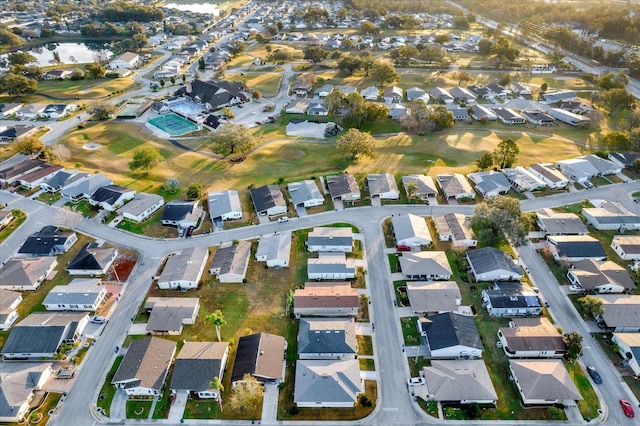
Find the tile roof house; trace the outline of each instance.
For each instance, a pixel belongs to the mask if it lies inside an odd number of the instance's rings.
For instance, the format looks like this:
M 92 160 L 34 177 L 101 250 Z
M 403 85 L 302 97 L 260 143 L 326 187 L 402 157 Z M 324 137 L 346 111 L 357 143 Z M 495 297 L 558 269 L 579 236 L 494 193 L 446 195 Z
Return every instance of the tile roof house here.
M 30 235 L 18 251 L 18 256 L 53 256 L 58 254 L 67 252 L 70 248 L 78 239 L 76 233 L 72 231 L 65 231 L 55 226 L 45 226 L 39 231 Z
M 210 274 L 215 275 L 220 282 L 231 283 L 242 283 L 245 278 L 249 260 L 251 248 L 251 242 L 247 241 L 239 241 L 238 244 L 218 248 L 215 253 L 209 269 Z
M 287 206 L 285 198 L 277 185 L 264 185 L 264 186 L 250 190 L 251 197 L 256 211 L 259 215 L 265 215 L 272 216 L 284 214 L 287 212 Z
M 574 401 L 583 399 L 579 391 L 576 387 L 571 377 L 564 366 L 561 360 L 526 360 L 509 360 L 511 374 L 522 399 L 523 404 L 528 405 L 545 405 L 562 404 L 566 401 Z
M 619 355 L 623 358 L 636 377 L 640 374 L 640 333 L 614 333 L 611 342 L 617 346 Z
M 241 204 L 237 190 L 227 190 L 225 191 L 213 191 L 208 193 L 208 200 L 209 214 L 212 221 L 220 220 L 225 221 L 242 219 L 243 213 Z
M 23 423 L 27 418 L 35 392 L 41 390 L 53 373 L 52 364 L 48 362 L 33 363 L 15 362 L 0 362 L 0 422 L 7 424 L 10 423 Z
M 561 172 L 568 177 L 575 181 L 582 183 L 598 175 L 598 171 L 590 162 L 583 158 L 572 158 L 574 159 L 561 160 L 556 163 Z
M 473 403 L 484 404 L 495 404 L 498 398 L 485 363 L 482 359 L 472 360 L 458 359 L 454 360 L 431 360 L 431 366 L 422 368 L 422 375 L 425 380 L 426 386 L 416 388 L 415 394 L 426 400 L 432 400 L 446 404 L 469 404 Z
M 368 174 L 366 180 L 371 198 L 389 199 L 396 200 L 399 198 L 400 194 L 394 176 L 390 173 L 384 173 L 380 174 Z
M 226 365 L 229 348 L 229 342 L 196 342 L 186 341 L 175 359 L 172 376 L 169 388 L 173 391 L 183 390 L 195 395 L 199 398 L 206 399 L 211 398 L 218 399 L 218 390 L 212 388 L 210 384 L 216 376 L 222 381 Z
M 76 202 L 84 199 L 88 199 L 95 191 L 101 187 L 112 184 L 112 180 L 109 178 L 101 174 L 90 174 L 71 183 L 65 186 L 61 191 L 62 197 L 71 201 Z
M 448 213 L 446 214 L 437 216 L 433 216 L 434 223 L 439 236 L 439 241 L 450 241 L 453 247 L 475 247 L 477 244 L 477 239 L 471 227 L 469 218 L 462 214 L 456 213 Z
M 632 235 L 617 235 L 614 236 L 611 244 L 611 248 L 619 255 L 621 259 L 626 260 L 640 260 L 640 236 Z
M 357 355 L 357 347 L 355 323 L 353 318 L 312 318 L 306 317 L 300 319 L 299 325 L 298 342 L 298 353 L 299 359 L 355 359 Z
M 105 274 L 115 260 L 118 254 L 118 249 L 114 247 L 99 247 L 97 243 L 93 242 L 84 245 L 77 254 L 66 267 L 67 272 L 71 275 L 84 275 L 93 276 Z
M 562 358 L 566 352 L 566 345 L 564 344 L 563 337 L 552 323 L 545 317 L 537 318 L 513 318 L 510 322 L 508 327 L 501 327 L 498 332 L 498 338 L 507 357 L 512 358 Z
M 412 196 L 421 200 L 427 200 L 431 198 L 435 198 L 437 196 L 438 190 L 432 177 L 418 174 L 403 176 L 402 181 L 404 188 L 408 198 L 411 198 L 410 193 L 411 193 L 410 186 L 415 182 L 416 188 L 415 192 Z
M 302 316 L 327 316 L 332 317 L 357 316 L 359 311 L 359 297 L 357 289 L 351 287 L 351 283 L 347 282 L 307 282 L 303 289 L 296 289 L 294 293 L 294 314 L 298 319 Z
M 474 199 L 476 194 L 464 176 L 464 175 L 455 173 L 457 174 L 443 174 L 437 175 L 437 181 L 446 199 L 454 198 L 458 200 L 467 198 Z
M 256 261 L 261 261 L 266 262 L 267 267 L 278 269 L 289 266 L 291 247 L 291 241 L 292 237 L 290 231 L 287 231 L 279 233 L 266 235 L 261 236 L 258 243 L 258 248 L 256 252 Z
M 243 380 L 245 374 L 249 374 L 256 378 L 259 382 L 274 382 L 278 383 L 284 379 L 285 365 L 285 353 L 287 345 L 286 341 L 284 337 L 267 333 L 258 333 L 239 337 L 236 356 L 231 376 L 231 383 L 234 384 Z
M 612 201 L 601 201 L 597 207 L 593 208 L 583 208 L 581 212 L 589 224 L 598 230 L 617 230 L 621 232 L 628 230 L 640 229 L 640 217 L 627 209 L 620 203 Z
M 509 286 L 502 285 L 497 289 L 488 289 L 482 291 L 482 300 L 483 304 L 490 316 L 522 316 L 541 315 L 542 304 L 539 298 L 535 293 L 523 290 L 521 285 L 519 285 Z
M 503 173 L 494 171 L 483 171 L 481 172 L 476 172 L 468 174 L 467 177 L 476 184 L 475 189 L 477 191 L 484 197 L 494 196 L 507 193 L 511 190 L 511 185 L 508 179 Z
M 520 280 L 523 276 L 521 268 L 516 263 L 514 259 L 507 253 L 492 247 L 486 247 L 467 252 L 466 256 L 473 274 L 476 281 L 503 281 Z
M 548 246 L 556 261 L 564 261 L 573 262 L 587 259 L 604 260 L 607 256 L 605 251 L 599 240 L 588 235 L 549 235 L 547 238 Z
M 243 92 L 247 89 L 240 83 L 235 83 L 223 81 L 209 80 L 211 81 L 193 80 L 192 82 L 180 88 L 175 92 L 175 96 L 188 98 L 195 102 L 204 106 L 210 110 L 216 110 L 226 106 L 230 106 L 242 103 L 248 100 Z
M 359 362 L 355 359 L 347 360 L 297 360 L 296 365 L 296 372 L 294 392 L 294 402 L 297 407 L 320 407 L 351 408 L 356 405 L 359 394 L 364 393 L 364 384 L 360 374 Z
M 537 163 L 529 166 L 528 170 L 535 176 L 540 179 L 551 189 L 558 189 L 565 188 L 569 183 L 569 179 L 551 163 Z
M 200 206 L 198 200 L 173 200 L 165 204 L 161 220 L 162 225 L 176 226 L 179 230 L 183 230 L 192 227 L 196 226 L 203 215 L 203 210 Z
M 159 334 L 178 335 L 182 333 L 183 325 L 195 324 L 200 307 L 199 298 L 169 297 L 149 297 L 145 303 L 144 308 L 149 314 L 149 319 L 146 328 L 147 334 Z
M 100 279 L 88 279 L 76 278 L 67 285 L 61 285 L 53 287 L 42 302 L 45 308 L 49 311 L 96 311 L 106 299 L 108 294 L 106 286 L 100 285 Z
M 16 309 L 23 299 L 22 294 L 16 291 L 8 290 L 0 288 L 0 331 L 6 331 L 11 327 L 18 318 L 18 314 Z
M 414 248 L 418 248 L 430 245 L 433 241 L 428 227 L 425 218 L 411 214 L 392 215 L 392 223 L 396 244 L 399 246 L 406 246 Z
M 631 291 L 635 289 L 635 284 L 626 269 L 612 261 L 599 262 L 599 261 L 592 259 L 578 261 L 573 263 L 572 268 L 568 270 L 567 277 L 572 284 L 580 286 L 584 290 L 597 293 L 622 293 L 626 291 Z
M 361 196 L 360 190 L 356 181 L 353 175 L 345 173 L 337 175 L 329 176 L 325 178 L 332 200 L 339 199 L 343 201 L 356 201 L 360 200 Z
M 61 345 L 65 343 L 73 344 L 83 331 L 89 320 L 87 313 L 83 312 L 36 312 L 31 314 L 14 326 L 0 353 L 5 360 L 9 359 L 34 361 L 42 359 L 51 359 L 55 358 Z
M 139 223 L 145 220 L 162 207 L 165 203 L 164 198 L 159 195 L 154 194 L 138 193 L 135 198 L 117 210 L 118 214 L 131 221 Z
M 604 312 L 595 319 L 601 328 L 618 333 L 635 333 L 640 332 L 640 296 L 627 294 L 607 294 L 605 295 L 598 295 L 597 298 L 601 300 Z
M 547 235 L 586 235 L 588 231 L 586 226 L 580 218 L 580 217 L 573 213 L 561 213 L 555 212 L 551 209 L 543 209 L 536 211 L 536 221 L 540 229 Z
M 132 341 L 122 361 L 111 382 L 118 389 L 123 389 L 129 397 L 136 396 L 157 396 L 161 394 L 168 371 L 176 351 L 176 342 L 154 337 L 148 337 Z
M 307 276 L 309 280 L 325 280 L 329 279 L 338 280 L 354 279 L 356 275 L 356 269 L 352 262 L 347 261 L 346 257 L 344 252 L 320 252 L 318 258 L 309 258 L 307 261 Z
M 517 165 L 516 167 L 503 169 L 502 172 L 513 186 L 517 190 L 521 192 L 528 191 L 542 190 L 547 187 L 544 181 L 536 176 L 527 169 Z
M 175 253 L 169 256 L 161 273 L 157 279 L 157 286 L 161 289 L 179 289 L 183 291 L 197 288 L 204 271 L 209 254 L 207 247 L 190 247 L 182 250 L 179 254 Z
M 419 252 L 404 252 L 398 260 L 403 276 L 409 280 L 449 280 L 452 274 L 452 271 L 444 251 L 421 251 Z
M 353 230 L 349 227 L 314 227 L 313 229 L 308 235 L 306 243 L 308 252 L 353 252 L 354 239 Z
M 461 293 L 455 281 L 444 281 L 430 282 L 418 281 L 416 282 L 407 282 L 407 293 L 411 306 L 411 310 L 415 313 L 421 313 L 432 314 L 448 312 L 453 312 L 465 315 L 473 315 L 469 306 L 461 306 Z
M 295 207 L 303 207 L 307 208 L 322 205 L 324 202 L 324 198 L 317 186 L 315 180 L 302 180 L 304 181 L 289 183 L 288 186 L 288 190 L 291 197 L 291 201 Z
M 484 348 L 475 324 L 472 317 L 449 312 L 419 318 L 418 323 L 418 328 L 425 343 L 429 346 L 430 359 L 473 359 L 481 357 Z
M 57 265 L 57 259 L 54 257 L 36 257 L 34 258 L 25 258 L 9 259 L 4 265 L 0 267 L 0 288 L 8 290 L 18 290 L 22 291 L 29 290 L 33 291 L 38 289 L 44 280 L 49 278 Z

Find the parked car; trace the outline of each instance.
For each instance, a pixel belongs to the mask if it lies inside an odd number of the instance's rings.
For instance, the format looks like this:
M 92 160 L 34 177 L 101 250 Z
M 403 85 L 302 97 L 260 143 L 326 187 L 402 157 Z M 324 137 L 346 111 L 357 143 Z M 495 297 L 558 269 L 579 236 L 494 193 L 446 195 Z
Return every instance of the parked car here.
M 90 321 L 91 323 L 100 324 L 105 324 L 107 320 L 106 319 L 105 317 L 99 316 L 93 316 Z
M 397 251 L 404 252 L 412 251 L 412 248 L 409 246 L 403 245 L 399 245 L 396 247 Z
M 582 292 L 583 290 L 581 286 L 575 285 L 570 285 L 569 288 L 570 292 Z
M 284 217 L 280 217 L 277 222 L 280 223 L 284 223 L 289 221 L 289 218 L 286 216 L 282 216 Z
M 587 371 L 593 380 L 596 384 L 602 384 L 602 379 L 601 377 L 595 368 L 596 367 L 591 366 L 587 366 Z
M 620 403 L 625 415 L 630 418 L 634 418 L 635 416 L 634 410 L 631 403 L 626 400 L 622 399 L 621 398 Z
M 424 378 L 420 377 L 416 377 L 408 379 L 408 386 L 414 386 L 423 385 L 425 382 Z

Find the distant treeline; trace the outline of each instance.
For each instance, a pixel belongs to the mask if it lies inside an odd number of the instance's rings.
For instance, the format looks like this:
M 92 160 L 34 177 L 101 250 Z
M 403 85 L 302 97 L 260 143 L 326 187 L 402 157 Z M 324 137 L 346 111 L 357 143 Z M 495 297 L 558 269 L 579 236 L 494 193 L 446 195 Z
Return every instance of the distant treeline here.
M 133 21 L 140 22 L 162 21 L 164 17 L 164 12 L 159 8 L 136 4 L 131 4 L 120 1 L 106 5 L 97 15 L 97 18 L 103 21 L 112 22 L 129 22 Z

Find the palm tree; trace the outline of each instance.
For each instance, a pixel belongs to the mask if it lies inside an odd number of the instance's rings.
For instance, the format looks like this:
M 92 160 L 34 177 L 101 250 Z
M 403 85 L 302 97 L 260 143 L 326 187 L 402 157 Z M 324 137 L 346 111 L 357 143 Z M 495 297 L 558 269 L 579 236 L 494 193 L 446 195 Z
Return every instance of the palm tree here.
M 218 396 L 218 400 L 220 407 L 221 412 L 223 411 L 222 404 L 222 397 L 221 392 L 224 391 L 224 387 L 221 382 L 218 376 L 215 376 L 214 378 L 209 384 L 212 388 L 213 389 L 217 391 Z
M 416 182 L 412 181 L 407 184 L 406 191 L 407 189 L 407 195 L 409 199 L 413 199 L 415 198 L 418 191 L 418 186 Z
M 221 341 L 221 337 L 220 332 L 221 327 L 228 323 L 225 321 L 221 310 L 217 310 L 212 313 L 208 315 L 204 318 L 204 322 L 215 326 L 216 331 L 219 343 Z

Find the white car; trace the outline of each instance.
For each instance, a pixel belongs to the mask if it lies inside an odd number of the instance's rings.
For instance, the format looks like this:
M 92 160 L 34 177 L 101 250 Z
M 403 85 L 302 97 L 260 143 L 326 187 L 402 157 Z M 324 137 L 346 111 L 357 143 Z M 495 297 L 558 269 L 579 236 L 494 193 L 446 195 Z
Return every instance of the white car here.
M 105 324 L 107 320 L 106 319 L 105 317 L 97 316 L 93 316 L 90 321 L 91 323 L 100 324 Z
M 584 289 L 580 286 L 576 285 L 570 285 L 569 288 L 570 292 L 582 292 L 583 290 Z
M 416 377 L 408 379 L 408 386 L 415 386 L 424 385 L 425 381 L 424 378 L 420 377 Z
M 289 218 L 286 216 L 282 216 L 284 217 L 280 217 L 277 221 L 279 223 L 284 223 L 289 221 Z

